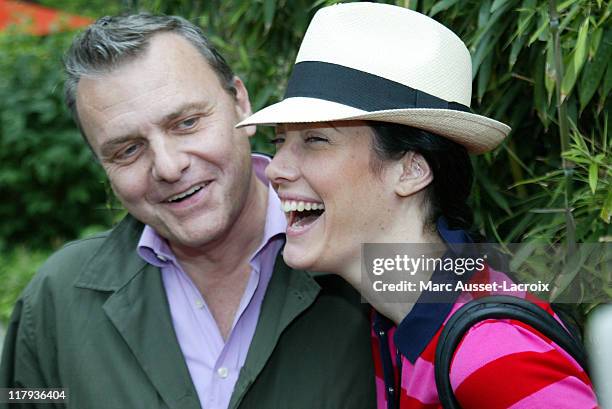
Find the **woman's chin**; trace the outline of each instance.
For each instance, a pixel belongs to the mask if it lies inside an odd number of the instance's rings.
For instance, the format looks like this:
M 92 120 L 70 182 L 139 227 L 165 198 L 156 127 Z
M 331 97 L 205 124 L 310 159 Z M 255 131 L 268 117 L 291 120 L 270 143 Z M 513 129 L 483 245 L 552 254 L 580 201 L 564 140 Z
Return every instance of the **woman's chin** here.
M 286 243 L 283 250 L 284 260 L 290 267 L 303 270 L 320 271 L 325 271 L 319 269 L 322 267 L 320 262 L 323 248 L 322 244 L 325 235 L 321 233 L 324 231 L 324 218 L 322 215 L 312 223 L 302 226 L 287 229 Z
M 315 262 L 315 258 L 309 256 L 308 252 L 304 251 L 300 246 L 292 246 L 287 242 L 283 251 L 283 258 L 287 265 L 293 268 L 303 270 L 311 270 L 316 269 Z

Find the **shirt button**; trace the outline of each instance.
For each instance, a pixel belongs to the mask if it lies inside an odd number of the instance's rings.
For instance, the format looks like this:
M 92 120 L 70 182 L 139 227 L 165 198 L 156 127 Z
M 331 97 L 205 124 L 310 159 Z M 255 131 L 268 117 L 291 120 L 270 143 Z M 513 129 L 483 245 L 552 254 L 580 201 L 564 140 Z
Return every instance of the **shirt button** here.
M 229 372 L 228 368 L 224 367 L 220 367 L 219 369 L 218 367 L 217 373 L 220 378 L 224 379 L 228 377 Z
M 198 300 L 195 303 L 195 305 L 198 309 L 202 309 L 204 307 L 204 303 L 202 301 Z

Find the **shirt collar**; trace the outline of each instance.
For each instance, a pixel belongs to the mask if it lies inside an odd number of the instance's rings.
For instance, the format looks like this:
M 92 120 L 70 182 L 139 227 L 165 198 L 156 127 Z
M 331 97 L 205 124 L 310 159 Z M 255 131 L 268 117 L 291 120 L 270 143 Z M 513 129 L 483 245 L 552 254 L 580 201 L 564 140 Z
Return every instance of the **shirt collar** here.
M 404 356 L 414 363 L 432 339 L 450 312 L 460 293 L 455 294 L 450 301 L 446 295 L 444 303 L 434 303 L 435 293 L 423 291 L 412 309 L 398 325 L 394 335 L 394 341 L 396 346 Z M 454 254 L 461 254 L 465 244 L 473 242 L 465 230 L 451 230 L 445 218 L 441 216 L 437 223 L 437 229 L 440 236 L 447 245 L 448 250 L 444 257 L 448 257 Z M 469 280 L 474 271 L 465 273 L 462 276 L 436 269 L 429 280 L 434 283 L 455 283 L 460 280 Z M 381 317 L 379 313 L 374 322 L 381 326 Z
M 262 241 L 255 252 L 251 255 L 251 262 L 257 264 L 253 267 L 259 269 L 257 254 L 274 238 L 285 233 L 286 227 L 286 220 L 282 211 L 280 200 L 265 175 L 265 169 L 272 159 L 265 155 L 255 153 L 251 155 L 252 161 L 252 168 L 256 175 L 262 182 L 268 186 L 268 200 L 266 214 L 266 219 Z M 162 267 L 171 262 L 176 262 L 175 257 L 167 241 L 162 237 L 149 225 L 145 225 L 137 246 L 137 252 L 140 257 L 147 262 L 158 267 Z

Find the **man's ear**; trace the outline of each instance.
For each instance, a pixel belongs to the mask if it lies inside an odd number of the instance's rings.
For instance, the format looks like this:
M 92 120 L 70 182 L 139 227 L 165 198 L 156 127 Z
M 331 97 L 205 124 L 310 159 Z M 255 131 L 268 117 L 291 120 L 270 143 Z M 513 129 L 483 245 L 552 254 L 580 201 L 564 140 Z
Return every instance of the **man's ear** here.
M 234 76 L 233 81 L 234 88 L 236 89 L 236 110 L 239 118 L 239 122 L 249 117 L 252 113 L 251 106 L 247 89 L 242 81 L 238 76 Z M 241 129 L 245 131 L 249 137 L 254 135 L 257 127 L 253 125 L 251 126 L 242 127 Z
M 414 152 L 408 152 L 395 164 L 398 166 L 397 179 L 395 182 L 395 193 L 401 197 L 406 197 L 416 193 L 427 187 L 433 180 L 433 173 L 428 163 L 422 155 Z

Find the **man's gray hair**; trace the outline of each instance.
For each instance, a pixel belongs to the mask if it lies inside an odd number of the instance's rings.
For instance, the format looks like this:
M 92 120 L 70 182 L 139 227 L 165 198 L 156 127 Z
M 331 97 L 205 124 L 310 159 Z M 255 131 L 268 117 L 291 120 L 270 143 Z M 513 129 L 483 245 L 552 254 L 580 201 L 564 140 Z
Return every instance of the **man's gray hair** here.
M 82 33 L 75 38 L 64 59 L 66 78 L 64 89 L 66 103 L 72 114 L 73 118 L 87 141 L 80 122 L 76 105 L 76 94 L 79 81 L 82 77 L 106 74 L 119 66 L 140 56 L 145 52 L 154 33 L 171 32 L 180 35 L 196 47 L 217 75 L 222 85 L 232 96 L 236 97 L 236 90 L 233 84 L 234 75 L 230 67 L 205 36 L 201 29 L 184 18 L 176 16 L 154 15 L 142 13 L 132 15 L 111 17 L 107 16 L 99 19 Z

